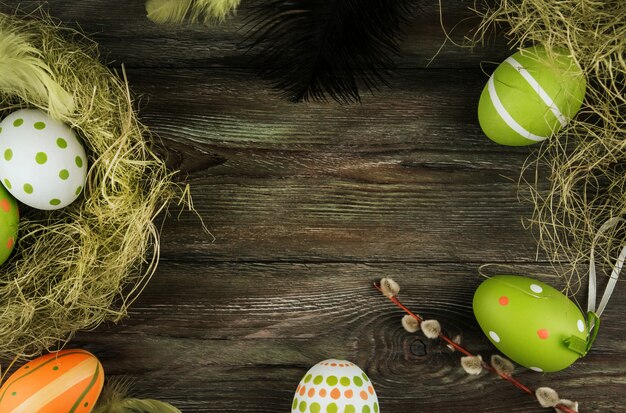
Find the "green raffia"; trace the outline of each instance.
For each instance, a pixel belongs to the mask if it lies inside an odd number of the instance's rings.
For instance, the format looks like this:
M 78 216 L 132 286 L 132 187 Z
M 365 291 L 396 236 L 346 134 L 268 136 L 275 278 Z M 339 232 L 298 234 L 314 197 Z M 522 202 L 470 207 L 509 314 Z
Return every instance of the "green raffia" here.
M 569 269 L 564 275 L 573 294 L 585 285 L 590 251 L 597 232 L 608 219 L 626 214 L 626 20 L 626 1 L 570 0 L 551 1 L 539 0 L 499 0 L 474 6 L 482 21 L 473 37 L 474 44 L 483 42 L 494 28 L 504 32 L 513 48 L 524 47 L 533 44 L 543 44 L 549 52 L 565 49 L 583 70 L 588 86 L 585 102 L 577 117 L 555 136 L 547 140 L 528 158 L 520 182 L 520 194 L 534 205 L 534 214 L 528 221 L 541 247 L 556 266 L 566 262 Z M 607 268 L 611 268 L 625 239 L 623 226 L 614 228 L 601 236 L 596 245 L 596 250 Z
M 90 167 L 83 195 L 68 207 L 53 212 L 23 208 L 15 254 L 0 269 L 0 355 L 28 357 L 50 348 L 58 348 L 78 330 L 96 327 L 104 321 L 116 321 L 125 317 L 128 307 L 139 294 L 155 270 L 159 254 L 159 236 L 152 219 L 175 197 L 181 196 L 181 188 L 174 184 L 172 174 L 150 148 L 148 131 L 138 120 L 126 81 L 100 63 L 96 45 L 76 31 L 59 27 L 45 18 L 26 20 L 0 13 L 0 118 L 21 107 L 39 107 L 72 127 L 85 142 Z

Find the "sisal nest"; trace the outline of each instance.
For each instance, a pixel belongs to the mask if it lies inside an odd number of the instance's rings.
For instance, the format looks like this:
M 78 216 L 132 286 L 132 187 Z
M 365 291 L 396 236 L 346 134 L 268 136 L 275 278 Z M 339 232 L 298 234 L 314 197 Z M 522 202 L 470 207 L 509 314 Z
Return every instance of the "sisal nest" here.
M 626 2 L 619 0 L 566 0 L 556 1 L 534 0 L 497 0 L 490 6 L 478 7 L 482 22 L 475 35 L 475 40 L 482 41 L 493 28 L 504 30 L 512 47 L 524 47 L 534 44 L 543 44 L 550 53 L 565 48 L 582 69 L 587 80 L 587 94 L 580 113 L 567 127 L 545 142 L 528 158 L 522 176 L 521 194 L 534 203 L 534 213 L 529 222 L 541 247 L 555 264 L 567 263 L 569 270 L 564 274 L 572 291 L 577 292 L 587 271 L 590 252 L 598 231 L 608 219 L 626 215 Z M 596 241 L 596 254 L 609 266 L 614 262 L 618 249 L 625 239 L 623 226 L 606 232 Z
M 39 211 L 22 206 L 17 246 L 10 259 L 0 267 L 0 355 L 27 356 L 61 344 L 79 330 L 92 328 L 107 320 L 116 321 L 124 317 L 128 306 L 137 296 L 155 270 L 159 253 L 158 233 L 152 220 L 179 191 L 163 162 L 149 149 L 147 130 L 137 119 L 127 84 L 99 62 L 96 45 L 75 31 L 58 27 L 47 19 L 22 19 L 0 14 L 0 111 L 1 118 L 20 107 L 37 107 L 71 126 L 81 137 L 88 153 L 90 169 L 83 195 L 69 207 L 54 211 Z

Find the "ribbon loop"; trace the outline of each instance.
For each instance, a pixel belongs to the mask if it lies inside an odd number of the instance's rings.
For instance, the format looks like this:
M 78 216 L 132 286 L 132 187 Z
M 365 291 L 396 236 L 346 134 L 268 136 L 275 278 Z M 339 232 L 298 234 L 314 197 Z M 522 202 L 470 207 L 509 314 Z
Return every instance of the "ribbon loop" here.
M 568 349 L 576 353 L 581 357 L 583 357 L 587 354 L 589 346 L 589 341 L 578 337 L 573 335 L 566 339 L 565 338 L 565 343 Z
M 614 217 L 605 222 L 601 227 L 593 240 L 590 255 L 588 302 L 587 313 L 593 313 L 595 317 L 593 317 L 588 321 L 594 324 L 589 324 L 590 330 L 594 329 L 595 324 L 598 324 L 599 318 L 606 307 L 616 285 L 626 257 L 626 246 L 623 247 L 614 266 L 610 277 L 598 307 L 596 309 L 596 298 L 597 290 L 596 273 L 595 258 L 594 254 L 595 250 L 595 246 L 599 238 L 609 229 L 626 220 L 618 217 Z
M 587 340 L 587 344 L 586 353 L 590 350 L 597 337 L 599 330 L 600 323 L 600 319 L 598 315 L 592 311 L 587 314 L 587 323 L 591 328 L 588 333 L 589 335 Z
M 589 312 L 587 315 L 587 324 L 590 328 L 588 335 L 586 340 L 574 335 L 573 335 L 563 341 L 568 349 L 576 353 L 581 357 L 583 357 L 589 352 L 597 337 L 600 324 L 600 319 L 594 312 Z

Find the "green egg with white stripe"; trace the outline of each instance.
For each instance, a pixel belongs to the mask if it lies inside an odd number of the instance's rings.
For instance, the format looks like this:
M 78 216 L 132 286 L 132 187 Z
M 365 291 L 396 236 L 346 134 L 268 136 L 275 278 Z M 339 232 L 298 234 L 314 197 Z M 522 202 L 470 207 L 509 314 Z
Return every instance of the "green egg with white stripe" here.
M 534 46 L 519 51 L 500 64 L 490 78 L 481 95 L 478 108 L 479 123 L 483 131 L 489 138 L 497 143 L 510 146 L 525 146 L 545 140 L 556 133 L 568 123 L 580 109 L 584 98 L 586 87 L 585 77 L 576 62 L 564 52 L 554 51 L 550 57 L 543 46 Z

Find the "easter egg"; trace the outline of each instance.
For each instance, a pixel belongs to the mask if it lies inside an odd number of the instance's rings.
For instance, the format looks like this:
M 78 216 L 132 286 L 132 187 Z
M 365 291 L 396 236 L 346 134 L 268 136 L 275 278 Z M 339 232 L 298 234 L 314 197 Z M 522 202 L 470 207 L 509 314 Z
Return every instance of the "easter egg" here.
M 66 125 L 49 117 L 43 111 L 32 109 L 23 109 L 12 113 L 0 123 L 0 180 L 13 196 L 25 204 L 34 208 L 45 210 L 59 209 L 70 204 L 79 196 L 84 186 L 87 172 L 87 158 L 82 144 L 72 130 Z
M 369 378 L 359 367 L 349 361 L 330 359 L 321 362 L 312 367 L 301 380 L 296 390 L 292 405 L 291 413 L 379 413 L 379 408 L 377 395 Z
M 18 230 L 19 218 L 19 214 L 17 202 L 11 194 L 7 192 L 5 188 L 0 185 L 0 264 L 4 263 L 10 255 L 14 247 Z
M 555 52 L 551 59 L 542 46 L 534 46 L 517 52 L 499 65 L 488 81 L 481 94 L 478 107 L 478 119 L 483 132 L 492 140 L 503 145 L 516 146 L 528 145 L 545 140 L 562 128 L 573 118 L 580 108 L 585 95 L 586 83 L 584 75 L 573 59 L 564 53 Z
M 97 358 L 87 351 L 81 350 L 64 350 L 45 355 L 28 362 L 11 375 L 0 389 L 0 413 L 89 413 L 93 408 L 101 392 L 104 380 L 103 368 Z
M 473 301 L 473 310 L 480 327 L 494 345 L 505 355 L 517 363 L 535 371 L 552 372 L 564 369 L 583 355 L 574 349 L 570 343 L 582 342 L 586 343 L 589 335 L 585 316 L 574 302 L 553 287 L 532 278 L 510 275 L 498 275 L 484 281 L 476 290 Z

